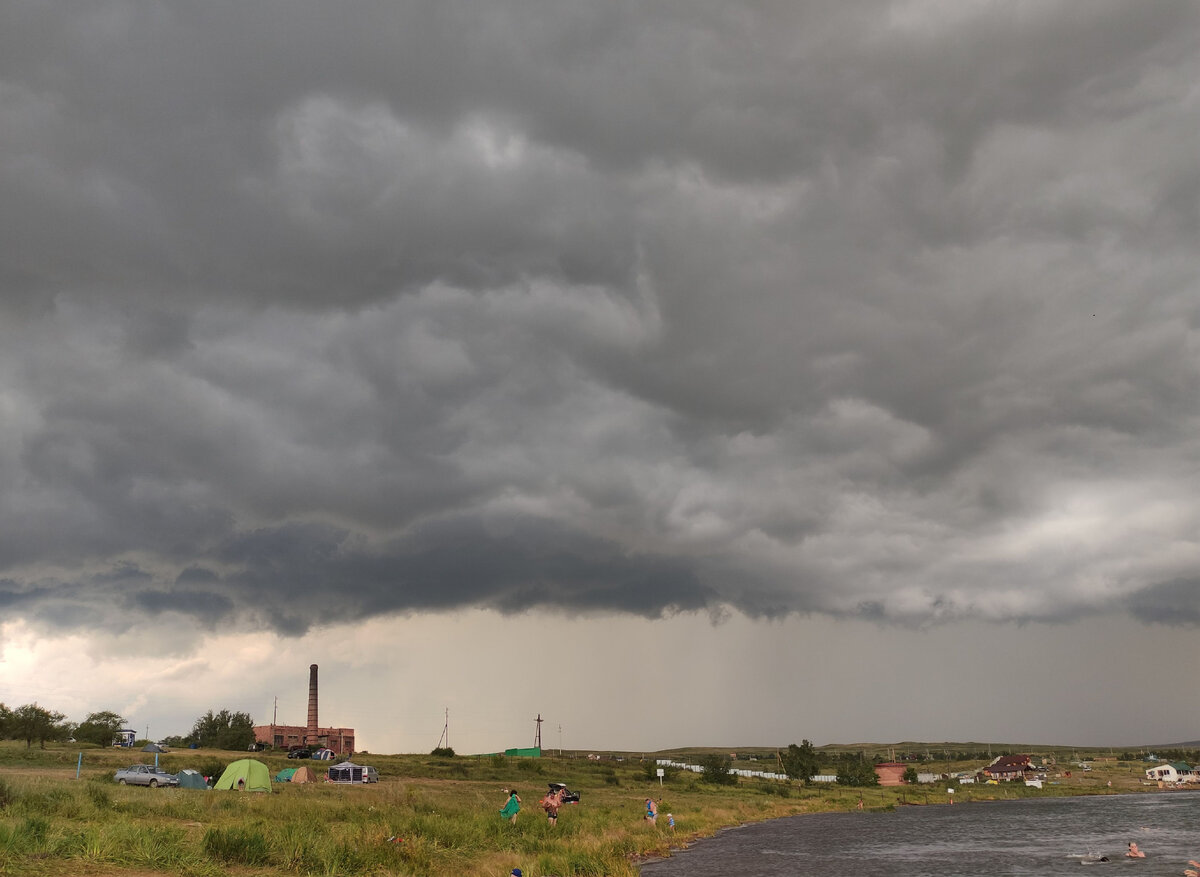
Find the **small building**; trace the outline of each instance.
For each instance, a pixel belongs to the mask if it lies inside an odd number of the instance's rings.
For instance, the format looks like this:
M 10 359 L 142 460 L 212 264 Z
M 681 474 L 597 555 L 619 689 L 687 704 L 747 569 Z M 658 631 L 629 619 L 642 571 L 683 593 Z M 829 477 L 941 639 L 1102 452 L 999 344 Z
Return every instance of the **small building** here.
M 897 762 L 878 763 L 874 767 L 881 786 L 897 786 L 904 785 L 903 775 L 907 768 L 907 765 Z
M 999 781 L 1024 780 L 1034 774 L 1035 770 L 1031 764 L 1031 758 L 1028 754 L 1001 756 L 996 759 L 981 772 L 986 776 Z
M 120 729 L 115 733 L 112 743 L 113 746 L 117 747 L 132 748 L 136 739 L 136 731 L 132 729 Z

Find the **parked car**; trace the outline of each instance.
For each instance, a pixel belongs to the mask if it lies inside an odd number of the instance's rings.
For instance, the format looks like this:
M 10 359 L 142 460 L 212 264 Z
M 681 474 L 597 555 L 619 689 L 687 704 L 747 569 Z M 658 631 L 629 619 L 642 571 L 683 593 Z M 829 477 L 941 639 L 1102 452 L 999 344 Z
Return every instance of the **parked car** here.
M 116 771 L 114 778 L 117 783 L 123 785 L 142 785 L 151 787 L 180 785 L 176 775 L 162 770 L 153 765 L 145 764 L 136 764 Z
M 552 782 L 548 784 L 550 793 L 561 792 L 561 802 L 564 804 L 575 803 L 579 803 L 580 799 L 579 794 L 570 790 L 565 784 Z
M 287 757 L 290 759 L 305 759 L 310 758 L 311 754 L 310 750 L 302 748 L 289 750 Z

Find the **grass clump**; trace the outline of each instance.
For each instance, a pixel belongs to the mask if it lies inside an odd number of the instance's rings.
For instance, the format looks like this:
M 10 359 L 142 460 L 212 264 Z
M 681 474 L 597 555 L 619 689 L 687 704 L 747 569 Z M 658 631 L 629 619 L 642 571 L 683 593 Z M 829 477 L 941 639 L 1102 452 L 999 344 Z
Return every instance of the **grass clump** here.
M 203 840 L 203 848 L 206 855 L 213 859 L 227 864 L 250 865 L 265 865 L 271 860 L 271 849 L 266 839 L 260 832 L 235 828 L 224 829 L 210 828 L 205 834 Z
M 17 793 L 14 788 L 0 776 L 0 812 L 17 801 L 18 797 Z

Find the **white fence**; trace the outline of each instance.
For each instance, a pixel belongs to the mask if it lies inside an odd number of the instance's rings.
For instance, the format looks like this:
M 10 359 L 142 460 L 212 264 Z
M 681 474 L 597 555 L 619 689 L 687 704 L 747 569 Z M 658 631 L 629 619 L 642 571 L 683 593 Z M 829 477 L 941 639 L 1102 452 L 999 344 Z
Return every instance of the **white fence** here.
M 749 770 L 731 768 L 729 772 L 737 776 L 751 778 L 755 777 L 776 780 L 786 781 L 790 778 L 785 774 L 773 772 Z M 667 759 L 657 759 L 656 764 L 660 766 L 667 766 L 698 773 L 703 772 L 703 768 L 698 765 L 677 762 Z M 819 777 L 813 777 L 812 781 L 824 781 Z M 834 777 L 830 777 L 828 781 L 833 781 Z

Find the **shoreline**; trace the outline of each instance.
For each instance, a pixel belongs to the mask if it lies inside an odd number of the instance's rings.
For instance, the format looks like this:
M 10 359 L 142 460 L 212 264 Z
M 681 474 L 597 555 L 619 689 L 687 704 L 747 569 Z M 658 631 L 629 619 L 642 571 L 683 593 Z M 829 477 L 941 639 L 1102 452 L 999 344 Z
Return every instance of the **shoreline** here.
M 888 806 L 868 807 L 861 811 L 855 809 L 831 809 L 811 810 L 720 826 L 708 833 L 691 836 L 681 845 L 673 846 L 667 854 L 653 853 L 631 855 L 630 860 L 640 874 L 643 866 L 673 858 L 677 853 L 692 851 L 695 846 L 714 839 L 721 833 L 763 823 L 828 813 L 842 813 L 849 814 L 866 812 L 881 813 L 893 812 L 901 807 L 948 807 L 1004 801 L 1105 797 L 1144 795 L 1173 792 L 1200 792 L 1200 784 L 1177 784 L 1171 786 L 1159 787 L 1144 785 L 1120 789 L 1114 788 L 1047 794 L 1007 796 L 994 795 L 970 798 L 958 801 L 949 800 L 933 802 L 898 801 Z M 909 787 L 867 787 L 874 791 L 883 788 L 913 788 Z M 1004 790 L 1004 785 L 988 788 Z

